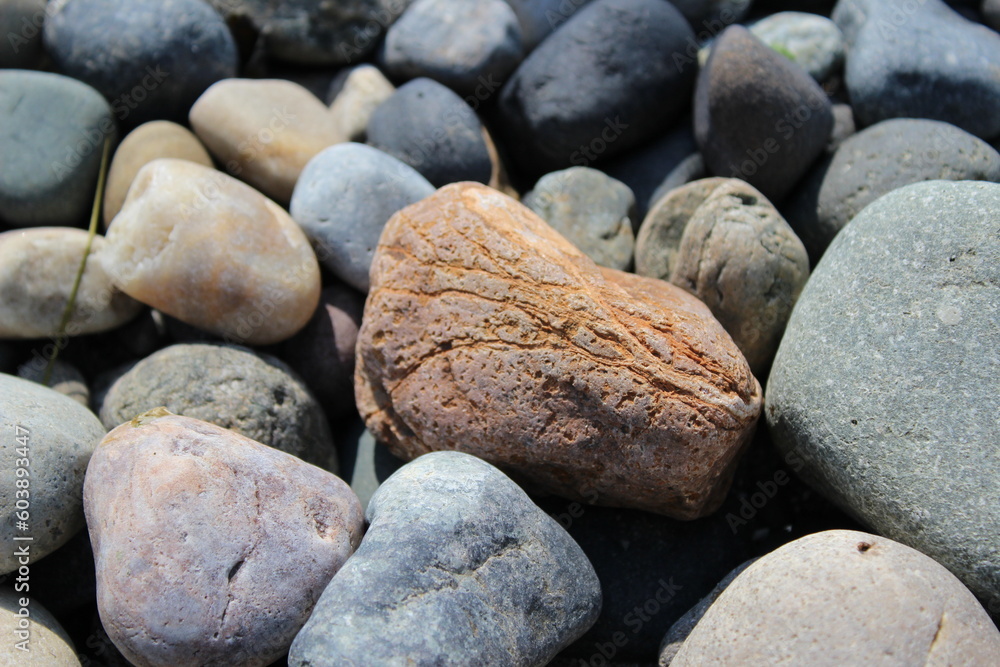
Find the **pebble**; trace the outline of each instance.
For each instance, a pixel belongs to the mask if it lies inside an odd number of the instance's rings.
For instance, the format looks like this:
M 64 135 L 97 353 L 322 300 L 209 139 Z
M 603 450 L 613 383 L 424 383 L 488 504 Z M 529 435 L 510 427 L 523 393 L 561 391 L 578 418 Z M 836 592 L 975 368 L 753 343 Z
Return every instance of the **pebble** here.
M 823 152 L 833 128 L 831 104 L 822 88 L 801 68 L 768 47 L 742 26 L 730 26 L 717 39 L 705 68 L 700 73 L 694 100 L 695 132 L 705 162 L 713 175 L 746 180 L 774 203 L 779 204 Z
M 385 77 L 378 68 L 372 65 L 363 64 L 349 70 L 332 99 L 330 106 L 330 112 L 334 119 L 334 125 L 340 137 L 348 141 L 363 142 L 367 139 L 367 127 L 374 110 L 391 96 L 396 89 Z
M 660 201 L 643 222 L 636 245 L 636 268 L 639 275 L 667 280 L 701 299 L 728 332 L 756 375 L 761 378 L 773 358 L 792 309 L 809 276 L 809 262 L 805 247 L 773 205 L 755 188 L 741 180 L 713 178 L 694 182 L 676 190 Z
M 47 0 L 7 0 L 0 4 L 0 34 L 3 38 L 0 42 L 0 68 L 9 69 L 39 69 L 44 66 L 45 58 L 42 35 L 46 12 Z
M 59 70 L 94 87 L 109 101 L 117 119 L 130 128 L 152 120 L 162 119 L 184 122 L 192 103 L 214 82 L 237 75 L 237 55 L 235 43 L 224 21 L 208 4 L 199 0 L 74 0 L 55 3 L 48 11 L 44 32 L 45 46 Z
M 1000 599 L 1000 506 L 984 499 L 1000 496 L 1000 469 L 994 449 L 982 445 L 1000 440 L 996 415 L 1000 410 L 996 379 L 1000 373 L 1000 341 L 995 291 L 1000 263 L 1000 242 L 996 233 L 996 211 L 1000 209 L 1000 184 L 933 181 L 910 185 L 887 194 L 864 209 L 834 239 L 798 301 L 781 344 L 768 382 L 767 419 L 776 445 L 784 453 L 792 452 L 803 461 L 801 474 L 808 483 L 881 534 L 922 551 L 944 565 L 984 600 Z
M 103 220 L 105 229 L 121 209 L 129 188 L 139 170 L 149 162 L 158 158 L 173 158 L 187 160 L 213 168 L 212 160 L 205 148 L 193 133 L 185 127 L 169 121 L 152 121 L 138 127 L 127 135 L 115 152 L 108 171 L 103 207 Z
M 401 81 L 425 76 L 446 85 L 463 97 L 474 94 L 477 88 L 495 90 L 506 80 L 520 62 L 524 54 L 520 24 L 511 6 L 504 0 L 415 0 L 398 20 L 389 29 L 379 55 L 381 64 L 390 76 Z
M 505 145 L 518 167 L 530 176 L 573 166 L 589 166 L 598 159 L 608 158 L 653 139 L 686 109 L 698 64 L 685 51 L 694 34 L 682 15 L 671 4 L 656 0 L 596 0 L 584 6 L 526 58 L 500 92 L 498 121 Z
M 992 664 L 1000 652 L 1000 634 L 974 596 L 950 572 L 930 558 L 891 539 L 856 531 L 834 530 L 810 535 L 783 546 L 752 564 L 725 589 L 690 634 L 670 665 L 674 667 L 714 664 L 857 664 L 874 660 L 893 665 L 934 664 Z
M 293 335 L 307 323 L 317 306 L 320 289 L 319 265 L 302 230 L 284 210 L 248 186 L 220 172 L 184 160 L 160 159 L 147 164 L 137 175 L 124 206 L 108 230 L 103 257 L 118 287 L 134 298 L 180 320 L 237 343 L 259 345 L 279 342 Z
M 146 413 L 108 433 L 94 452 L 84 486 L 84 504 L 96 562 L 98 607 L 103 626 L 118 649 L 132 664 L 156 666 L 207 664 L 268 665 L 282 656 L 310 614 L 321 592 L 360 543 L 365 521 L 358 500 L 342 480 L 296 458 L 209 423 L 159 410 Z
M 833 18 L 844 32 L 850 46 L 846 64 L 845 81 L 855 115 L 863 126 L 896 117 L 925 118 L 947 122 L 987 140 L 1000 135 L 1000 115 L 994 112 L 1000 104 L 1000 35 L 984 26 L 968 21 L 940 0 L 841 0 L 833 13 Z
M 673 285 L 599 267 L 523 205 L 483 185 L 464 183 L 449 186 L 394 215 L 385 228 L 371 269 L 372 283 L 359 335 L 355 390 L 358 407 L 370 431 L 399 457 L 411 459 L 432 449 L 455 449 L 476 454 L 545 490 L 574 499 L 586 498 L 585 491 L 597 490 L 600 504 L 634 507 L 689 520 L 712 512 L 724 498 L 734 460 L 752 431 L 761 407 L 761 391 L 741 354 L 704 304 Z
M 60 336 L 60 325 L 89 237 L 85 230 L 63 227 L 41 227 L 0 233 L 0 337 L 20 339 Z M 72 314 L 62 331 L 69 337 L 112 330 L 132 319 L 141 310 L 141 305 L 113 285 L 114 271 L 102 253 L 107 244 L 103 236 L 95 235 L 75 300 Z
M 36 356 L 30 361 L 19 366 L 17 370 L 18 377 L 46 386 L 72 399 L 83 406 L 89 409 L 90 405 L 90 392 L 85 377 L 76 367 L 64 361 L 56 359 L 52 365 L 51 377 L 47 383 L 44 381 L 46 372 L 49 365 L 44 357 Z
M 753 24 L 749 29 L 760 40 L 804 69 L 818 82 L 825 82 L 843 66 L 846 50 L 846 44 L 842 33 L 835 23 L 826 17 L 811 13 L 789 11 L 776 13 Z
M 13 589 L 1 588 L 0 593 L 0 631 L 5 639 L 0 649 L 0 663 L 11 665 L 77 667 L 81 664 L 70 638 L 58 621 L 49 611 L 28 595 L 30 591 L 18 593 Z M 22 609 L 28 613 L 26 618 L 22 613 Z
M 400 469 L 377 490 L 366 511 L 370 526 L 357 552 L 326 588 L 306 626 L 293 642 L 288 660 L 290 666 L 346 664 L 477 664 L 544 665 L 595 621 L 601 605 L 600 582 L 583 552 L 568 534 L 503 473 L 480 459 L 457 452 L 438 452 L 425 455 Z
M 105 396 L 99 412 L 102 423 L 109 430 L 161 405 L 171 412 L 211 423 L 290 454 L 319 467 L 337 473 L 337 462 L 333 437 L 321 405 L 285 363 L 270 355 L 258 354 L 244 348 L 203 344 L 176 344 L 163 349 L 140 361 L 115 381 Z
M 117 128 L 109 105 L 95 89 L 72 78 L 50 73 L 0 69 L 0 152 L 3 156 L 3 167 L 0 171 L 0 220 L 13 227 L 36 226 L 85 226 L 92 205 L 105 138 L 117 141 Z
M 635 198 L 628 186 L 594 169 L 583 167 L 573 167 L 568 169 L 548 174 L 538 181 L 533 190 L 524 197 L 522 202 L 597 264 L 603 266 L 624 271 L 631 267 L 635 242 L 632 219 L 635 215 Z
M 58 549 L 84 526 L 83 501 L 84 476 L 92 452 L 106 432 L 95 415 L 74 400 L 39 384 L 7 374 L 0 374 L 0 424 L 5 435 L 0 446 L 4 460 L 8 462 L 0 472 L 0 510 L 6 519 L 0 526 L 0 531 L 4 544 L 15 545 L 14 536 L 31 537 L 27 550 L 29 564 Z M 0 575 L 15 572 L 22 563 L 12 547 L 0 554 Z M 23 508 L 25 498 L 19 498 L 15 492 L 18 468 L 29 470 L 28 507 Z M 15 519 L 27 522 L 27 529 L 15 530 Z
M 315 157 L 303 171 L 293 195 L 290 210 L 293 218 L 313 244 L 324 266 L 347 283 L 364 293 L 369 290 L 369 269 L 383 228 L 391 216 L 404 207 L 432 194 L 435 187 L 412 167 L 377 149 L 363 144 L 347 143 L 328 148 Z
M 287 204 L 302 170 L 309 160 L 325 148 L 344 140 L 337 123 L 321 100 L 298 84 L 283 80 L 228 79 L 215 84 L 202 95 L 191 109 L 190 122 L 195 133 L 229 173 L 248 183 L 279 203 Z
M 948 123 L 922 119 L 891 119 L 876 124 L 845 140 L 833 156 L 815 167 L 788 204 L 789 220 L 805 244 L 815 264 L 837 233 L 866 206 L 885 194 L 911 183 L 930 180 L 979 180 L 1000 182 L 1000 153 L 984 141 Z
M 417 78 L 402 86 L 372 113 L 368 126 L 368 143 L 414 168 L 435 187 L 461 181 L 475 181 L 486 183 L 490 182 L 493 167 L 484 136 L 484 128 L 473 110 L 456 94 L 446 87 L 428 78 Z

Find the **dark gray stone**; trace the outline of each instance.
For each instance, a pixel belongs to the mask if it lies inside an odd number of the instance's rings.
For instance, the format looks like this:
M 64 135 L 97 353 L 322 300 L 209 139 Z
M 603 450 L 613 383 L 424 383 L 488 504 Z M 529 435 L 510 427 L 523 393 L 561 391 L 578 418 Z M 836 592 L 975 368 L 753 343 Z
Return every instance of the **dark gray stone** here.
M 816 165 L 787 206 L 788 220 L 804 243 L 814 265 L 839 231 L 866 206 L 882 196 L 905 185 L 926 180 L 971 180 L 1000 181 L 1000 154 L 987 143 L 952 125 L 943 122 L 919 119 L 893 119 L 876 124 L 847 139 L 831 158 Z
M 927 118 L 951 123 L 973 134 L 988 139 L 1000 135 L 1000 114 L 995 113 L 1000 104 L 1000 34 L 968 20 L 939 0 L 840 0 L 832 16 L 843 31 L 850 46 L 846 62 L 845 81 L 856 116 L 863 126 L 898 117 Z
M 364 292 L 369 289 L 369 268 L 382 230 L 389 218 L 399 210 L 433 193 L 435 188 L 416 170 L 382 151 L 362 144 L 346 143 L 330 147 L 322 151 L 307 164 L 297 183 L 291 200 L 290 211 L 293 218 L 302 228 L 312 243 L 322 264 L 350 285 Z
M 988 25 L 995 30 L 1000 31 L 1000 0 L 983 0 L 981 8 L 981 12 L 986 23 Z
M 124 373 L 109 389 L 100 408 L 101 420 L 109 430 L 155 407 L 163 407 L 175 414 L 207 421 L 298 457 L 307 462 L 333 472 L 337 471 L 336 450 L 327 420 L 320 406 L 302 383 L 284 363 L 268 355 L 258 355 L 244 348 L 202 344 L 178 344 L 163 349 L 141 361 Z
M 522 28 L 525 51 L 532 51 L 541 41 L 569 19 L 573 14 L 587 4 L 591 0 L 506 0 L 517 16 Z
M 3 157 L 3 166 L 0 170 L 0 218 L 12 227 L 35 226 L 84 226 L 92 203 L 105 139 L 117 140 L 117 130 L 111 108 L 96 90 L 74 79 L 56 74 L 18 70 L 1 70 L 0 79 L 0 153 Z
M 461 181 L 489 182 L 492 171 L 492 165 L 483 133 L 484 129 L 474 111 L 455 93 L 445 86 L 427 78 L 418 78 L 402 86 L 372 113 L 367 129 L 368 143 L 416 169 L 435 187 Z
M 236 76 L 237 52 L 232 36 L 222 18 L 206 3 L 199 0 L 74 0 L 59 4 L 45 24 L 45 45 L 59 70 L 92 86 L 106 97 L 119 121 L 130 128 L 151 120 L 164 119 L 185 123 L 191 106 L 208 87 L 219 80 Z
M 488 85 L 490 92 L 498 89 L 520 62 L 524 54 L 520 25 L 511 7 L 503 0 L 416 0 L 388 31 L 379 58 L 390 77 L 405 80 L 423 76 L 436 80 L 463 96 L 473 95 L 478 87 L 483 91 Z
M 1000 184 L 932 181 L 910 185 L 894 191 L 868 206 L 838 235 L 815 270 L 792 314 L 767 384 L 766 415 L 776 446 L 804 461 L 800 474 L 816 488 L 881 534 L 918 549 L 946 566 L 984 600 L 1000 599 L 1000 471 L 994 445 L 1000 440 L 1000 392 L 996 391 L 1000 365 L 997 286 L 1000 282 Z
M 669 3 L 658 0 L 598 0 L 585 6 L 527 57 L 501 91 L 498 118 L 500 133 L 516 165 L 527 175 L 537 175 L 571 166 L 588 166 L 600 158 L 608 158 L 648 141 L 669 125 L 688 107 L 690 89 L 698 65 L 685 52 L 694 35 L 683 16 Z
M 823 82 L 839 71 L 844 62 L 846 45 L 843 35 L 837 25 L 828 18 L 811 13 L 795 12 L 779 12 L 763 19 L 750 26 L 750 31 L 764 43 L 783 54 L 805 70 L 817 81 Z
M 288 664 L 294 667 L 348 664 L 411 665 L 543 665 L 561 649 L 584 633 L 596 619 L 601 605 L 600 583 L 584 553 L 567 533 L 502 472 L 475 457 L 457 452 L 428 453 L 403 467 L 378 488 L 366 511 L 370 526 L 357 552 L 331 581 L 290 650 Z
M 0 5 L 0 68 L 37 69 L 43 65 L 44 55 L 42 34 L 46 15 L 47 0 L 4 0 Z

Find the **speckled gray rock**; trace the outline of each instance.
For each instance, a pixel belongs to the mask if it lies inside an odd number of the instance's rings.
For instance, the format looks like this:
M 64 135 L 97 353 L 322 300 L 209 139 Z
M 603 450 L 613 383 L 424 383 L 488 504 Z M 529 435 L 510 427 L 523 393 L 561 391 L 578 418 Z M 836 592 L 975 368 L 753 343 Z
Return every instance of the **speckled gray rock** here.
M 806 246 L 814 264 L 839 231 L 866 206 L 883 195 L 908 184 L 930 180 L 971 180 L 1000 181 L 1000 153 L 984 141 L 950 124 L 922 119 L 893 119 L 878 123 L 847 139 L 832 157 L 816 166 L 787 206 L 788 219 Z
M 536 183 L 535 188 L 525 196 L 523 203 L 599 265 L 625 271 L 631 267 L 634 248 L 634 239 L 632 218 L 635 214 L 635 198 L 627 186 L 599 171 L 585 167 L 575 167 L 546 175 Z
M 761 20 L 750 26 L 750 31 L 767 45 L 783 54 L 804 69 L 815 79 L 820 82 L 825 81 L 843 65 L 846 45 L 843 34 L 834 22 L 827 18 L 816 14 L 790 11 L 776 13 Z
M 3 167 L 0 171 L 0 220 L 14 227 L 31 226 L 84 226 L 93 200 L 105 137 L 116 140 L 117 130 L 111 108 L 96 90 L 79 81 L 56 74 L 18 70 L 0 70 L 0 153 L 3 157 Z
M 677 189 L 658 203 L 643 222 L 636 245 L 636 268 L 639 275 L 667 280 L 700 298 L 729 333 L 757 376 L 765 370 L 773 357 L 790 313 L 809 275 L 808 257 L 805 248 L 784 219 L 759 191 L 739 179 L 704 179 Z
M 912 546 L 941 562 L 983 599 L 1000 598 L 1000 505 L 992 501 L 1000 495 L 1000 469 L 993 444 L 1000 441 L 1000 392 L 995 391 L 1000 368 L 1000 303 L 995 292 L 1000 276 L 1000 184 L 932 181 L 899 188 L 870 205 L 840 232 L 815 270 L 790 319 L 768 382 L 766 414 L 775 443 L 783 452 L 793 451 L 806 462 L 800 474 L 813 486 L 885 536 Z
M 24 665 L 30 667 L 75 667 L 81 664 L 70 638 L 54 616 L 33 598 L 30 589 L 19 593 L 7 588 L 0 588 L 0 629 L 6 641 L 0 644 L 0 663 L 8 665 Z M 26 609 L 28 616 L 23 615 L 22 609 Z M 24 601 L 28 602 L 26 607 L 21 606 Z
M 89 409 L 90 405 L 90 393 L 84 376 L 76 367 L 57 358 L 52 365 L 51 375 L 46 383 L 45 380 L 46 371 L 49 365 L 45 357 L 36 355 L 29 361 L 19 366 L 17 370 L 18 377 L 46 386 L 61 394 L 65 395 Z
M 381 232 L 389 218 L 399 210 L 433 193 L 435 187 L 412 167 L 377 149 L 362 144 L 347 143 L 325 149 L 306 165 L 293 193 L 290 210 L 292 216 L 309 238 L 322 264 L 347 283 L 364 292 L 369 289 L 369 269 Z
M 92 453 L 105 432 L 96 416 L 77 402 L 42 385 L 6 374 L 0 374 L 0 424 L 6 437 L 0 441 L 0 452 L 7 463 L 0 471 L 0 512 L 4 518 L 0 531 L 4 545 L 15 545 L 14 536 L 29 536 L 33 538 L 27 545 L 29 561 L 33 562 L 58 548 L 84 526 L 82 497 L 85 470 Z M 0 574 L 14 572 L 21 564 L 13 546 L 0 555 Z M 28 530 L 16 529 L 16 522 L 28 523 Z M 27 488 L 19 488 L 18 480 L 28 479 Z M 28 476 L 18 475 L 19 468 L 28 471 Z M 25 490 L 29 507 L 24 508 Z
M 511 7 L 503 0 L 415 0 L 386 34 L 384 46 L 380 51 L 380 62 L 393 78 L 405 80 L 424 76 L 440 82 L 463 96 L 472 95 L 477 87 L 492 84 L 491 90 L 498 89 L 520 62 L 524 52 L 519 21 Z
M 96 564 L 98 606 L 102 624 L 116 646 L 133 665 L 175 667 L 215 664 L 257 666 L 269 665 L 283 654 L 308 617 L 323 589 L 360 543 L 364 521 L 359 501 L 342 480 L 294 457 L 214 425 L 156 409 L 118 427 L 100 441 L 87 471 L 83 500 Z
M 428 78 L 417 78 L 402 86 L 385 102 L 372 113 L 367 129 L 368 143 L 411 166 L 436 187 L 459 181 L 489 182 L 493 169 L 484 136 L 484 128 L 473 110 L 456 94 L 446 87 Z
M 518 486 L 494 467 L 468 454 L 436 451 L 401 468 L 378 489 L 367 508 L 369 528 L 359 550 L 325 590 L 309 620 L 292 645 L 288 662 L 294 667 L 352 664 L 407 665 L 543 665 L 594 623 L 601 606 L 600 584 L 584 553 L 559 524 L 536 506 Z
M 994 663 L 1000 651 L 1000 634 L 976 599 L 952 574 L 928 557 L 892 540 L 861 532 L 836 530 L 813 534 L 790 543 L 754 562 L 725 589 L 688 637 L 672 662 L 672 667 L 767 664 L 839 665 L 875 662 L 886 665 L 984 665 Z
M 0 5 L 0 68 L 36 69 L 42 66 L 44 57 L 42 34 L 46 15 L 47 0 L 5 0 Z
M 111 429 L 161 405 L 176 414 L 203 420 L 234 431 L 249 438 L 293 455 L 322 468 L 336 472 L 337 464 L 333 438 L 322 408 L 302 383 L 283 362 L 269 355 L 258 355 L 244 348 L 202 344 L 178 344 L 163 349 L 141 361 L 125 373 L 109 389 L 100 408 L 100 417 L 106 428 Z
M 870 125 L 886 119 L 899 117 L 926 118 L 948 122 L 987 140 L 1000 134 L 1000 115 L 995 112 L 1000 104 L 1000 35 L 982 25 L 969 21 L 939 0 L 840 0 L 832 17 L 842 29 L 849 44 L 845 73 L 845 81 L 855 113 L 862 125 Z
M 330 101 L 330 112 L 339 135 L 349 141 L 363 142 L 367 135 L 367 125 L 374 110 L 391 96 L 396 89 L 376 66 L 364 64 L 348 70 L 341 81 L 335 81 L 331 84 Z M 332 90 L 336 84 L 337 90 Z
M 118 120 L 130 128 L 151 120 L 164 119 L 185 123 L 189 108 L 203 91 L 216 81 L 236 75 L 237 57 L 236 47 L 229 29 L 216 11 L 200 0 L 74 0 L 54 3 L 45 25 L 45 45 L 59 70 L 94 87 L 108 99 Z

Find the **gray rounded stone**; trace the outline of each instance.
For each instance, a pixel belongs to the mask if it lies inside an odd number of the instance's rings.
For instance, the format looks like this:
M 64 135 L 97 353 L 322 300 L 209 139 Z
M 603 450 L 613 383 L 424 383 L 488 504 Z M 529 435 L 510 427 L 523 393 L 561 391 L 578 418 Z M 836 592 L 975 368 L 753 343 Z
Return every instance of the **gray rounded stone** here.
M 634 248 L 633 219 L 635 215 L 635 198 L 628 186 L 594 169 L 583 167 L 572 168 L 548 174 L 539 180 L 532 191 L 524 197 L 523 203 L 545 220 L 555 229 L 599 265 L 620 270 L 631 268 Z
M 521 489 L 496 468 L 472 456 L 456 452 L 429 453 L 404 466 L 378 488 L 366 509 L 370 526 L 357 552 L 327 587 L 306 625 L 293 642 L 287 663 L 294 667 L 348 664 L 408 665 L 457 664 L 480 665 L 544 665 L 595 622 L 601 605 L 600 585 L 586 556 L 560 525 L 535 505 Z
M 814 264 L 839 231 L 866 206 L 882 196 L 905 185 L 926 180 L 969 180 L 1000 181 L 1000 153 L 984 141 L 948 123 L 921 119 L 893 119 L 878 123 L 845 140 L 832 158 L 817 165 L 805 180 L 787 206 L 788 219 L 806 246 Z
M 70 637 L 52 614 L 31 597 L 30 590 L 20 592 L 0 587 L 0 628 L 5 640 L 0 646 L 0 664 L 34 667 L 77 667 L 81 664 Z M 28 617 L 22 616 L 23 601 L 28 601 L 27 609 Z
M 13 545 L 26 545 L 30 563 L 60 547 L 84 526 L 83 503 L 84 476 L 90 457 L 105 431 L 95 415 L 75 401 L 51 389 L 27 380 L 0 373 L 0 453 L 6 463 L 0 470 L 0 516 L 4 517 L 0 530 L 3 543 L 11 547 L 0 554 L 0 574 L 14 572 L 21 564 Z M 15 536 L 32 537 L 32 541 L 14 542 Z M 27 524 L 27 529 L 19 527 L 20 520 Z M 18 474 L 17 470 L 25 470 L 27 475 Z
M 995 444 L 1000 441 L 1000 392 L 996 391 L 1000 367 L 1000 300 L 997 295 L 1000 270 L 1000 184 L 932 181 L 899 188 L 868 206 L 835 238 L 802 293 L 778 351 L 768 383 L 766 413 L 774 442 L 784 454 L 793 452 L 805 462 L 800 474 L 819 491 L 885 536 L 918 549 L 947 567 L 984 600 L 1000 598 L 1000 469 Z
M 327 470 L 337 472 L 337 462 L 333 438 L 323 410 L 306 388 L 284 363 L 268 355 L 258 355 L 245 348 L 203 344 L 179 344 L 165 348 L 142 360 L 122 375 L 109 389 L 100 408 L 101 420 L 109 430 L 153 408 L 164 407 L 175 414 L 207 421 L 293 455 Z
M 506 0 L 516 14 L 522 29 L 525 51 L 532 51 L 540 42 L 591 0 Z
M 0 171 L 0 220 L 13 227 L 36 226 L 84 226 L 92 204 L 105 138 L 116 141 L 117 131 L 111 108 L 98 91 L 75 79 L 56 74 L 18 70 L 0 70 L 0 153 L 3 157 L 3 167 Z
M 843 34 L 834 22 L 827 18 L 816 14 L 790 11 L 776 13 L 761 20 L 750 26 L 750 31 L 763 42 L 784 55 L 804 69 L 815 79 L 820 82 L 825 81 L 843 65 L 846 47 Z
M 290 213 L 309 238 L 322 264 L 347 283 L 364 292 L 369 290 L 369 270 L 382 230 L 389 218 L 399 210 L 433 193 L 435 187 L 412 167 L 375 148 L 358 143 L 346 143 L 324 149 L 306 165 L 297 183 L 291 199 Z

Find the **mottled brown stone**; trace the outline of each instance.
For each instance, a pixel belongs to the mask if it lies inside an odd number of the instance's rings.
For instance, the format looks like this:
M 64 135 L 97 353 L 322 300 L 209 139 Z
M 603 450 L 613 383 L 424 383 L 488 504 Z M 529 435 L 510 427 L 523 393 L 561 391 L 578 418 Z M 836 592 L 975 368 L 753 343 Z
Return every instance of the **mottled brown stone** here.
M 605 505 L 634 507 L 689 520 L 714 511 L 724 496 L 738 453 L 751 435 L 761 408 L 761 389 L 729 336 L 700 301 L 667 283 L 600 269 L 530 210 L 495 190 L 473 183 L 457 183 L 399 212 L 386 225 L 371 269 L 372 284 L 359 337 L 355 387 L 359 409 L 372 433 L 399 455 L 410 459 L 429 451 L 453 449 L 475 454 L 548 491 Z

